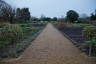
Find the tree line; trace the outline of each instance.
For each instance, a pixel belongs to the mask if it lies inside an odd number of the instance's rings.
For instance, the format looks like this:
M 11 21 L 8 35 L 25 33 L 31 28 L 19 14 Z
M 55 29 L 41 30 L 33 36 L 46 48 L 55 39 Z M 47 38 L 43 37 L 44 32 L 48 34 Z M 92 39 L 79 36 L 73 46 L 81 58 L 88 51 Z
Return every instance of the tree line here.
M 27 23 L 31 20 L 32 21 L 50 21 L 48 22 L 53 21 L 57 21 L 57 17 L 52 17 L 54 18 L 44 16 L 43 18 L 42 16 L 39 18 L 35 17 L 31 17 L 31 15 L 29 9 L 30 8 L 20 8 L 14 9 L 10 7 L 2 7 L 4 8 L 0 8 L 0 20 L 3 19 L 1 20 L 7 21 L 11 23 Z
M 85 18 L 80 18 L 80 16 L 77 12 L 73 10 L 69 10 L 66 15 L 66 19 L 65 17 L 66 21 L 68 21 L 72 23 L 81 21 L 79 20 L 82 19 L 87 19 L 88 20 L 89 19 L 91 21 L 95 21 L 96 19 L 96 9 L 95 12 L 92 13 L 89 17 Z
M 57 21 L 59 19 L 56 17 L 52 17 L 54 18 L 48 17 L 42 17 L 38 18 L 36 17 L 32 17 L 31 20 L 34 21 L 49 21 L 47 22 L 53 21 Z
M 30 14 L 29 8 L 20 8 L 14 9 L 10 7 L 0 7 L 0 19 L 1 19 L 5 21 L 9 21 L 11 23 L 25 23 L 30 20 L 31 15 Z
M 29 8 L 19 8 L 13 9 L 11 6 L 7 7 L 9 6 L 4 7 L 0 6 L 0 20 L 9 21 L 7 22 L 14 23 L 26 23 L 30 21 L 30 20 L 33 21 L 50 21 L 48 22 L 52 21 L 56 21 L 60 18 L 55 17 L 51 18 L 52 17 L 47 17 L 43 15 L 42 14 L 40 18 L 35 17 L 31 17 L 31 12 L 30 14 Z M 65 21 L 68 21 L 72 23 L 77 22 L 79 21 L 80 17 L 80 16 L 77 12 L 73 10 L 69 10 L 66 14 Z M 92 13 L 90 17 L 88 17 L 88 19 L 93 20 L 91 21 L 96 20 L 96 9 L 95 12 Z

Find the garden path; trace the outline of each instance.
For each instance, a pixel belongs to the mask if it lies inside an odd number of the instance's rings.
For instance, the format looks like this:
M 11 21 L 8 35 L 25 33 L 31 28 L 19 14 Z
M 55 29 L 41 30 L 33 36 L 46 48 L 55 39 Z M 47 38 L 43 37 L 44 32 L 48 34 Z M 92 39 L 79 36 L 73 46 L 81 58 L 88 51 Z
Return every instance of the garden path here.
M 25 52 L 23 53 L 21 58 L 15 61 L 11 61 L 3 63 L 0 63 L 1 64 L 96 64 L 95 62 L 88 57 L 83 53 L 76 47 L 70 42 L 72 41 L 70 41 L 60 33 L 57 29 L 52 26 L 53 25 L 49 23 L 45 29 L 43 31 L 36 39 L 36 40 L 33 41 L 31 45 L 27 48 Z

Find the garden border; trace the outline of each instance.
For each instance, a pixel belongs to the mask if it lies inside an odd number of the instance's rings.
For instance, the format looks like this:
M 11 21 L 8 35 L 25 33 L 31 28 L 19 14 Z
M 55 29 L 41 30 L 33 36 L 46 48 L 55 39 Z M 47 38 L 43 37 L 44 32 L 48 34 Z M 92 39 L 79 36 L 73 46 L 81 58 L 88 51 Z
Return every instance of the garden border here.
M 81 53 L 82 51 L 82 55 L 83 54 L 89 58 L 94 59 L 96 59 L 96 57 L 92 56 L 89 56 L 84 52 L 79 48 L 81 47 L 77 47 L 79 46 L 75 43 L 78 43 L 73 40 L 68 36 L 57 28 L 55 27 L 58 31 L 59 30 L 60 33 L 64 36 L 76 47 L 80 50 Z
M 58 29 L 58 27 L 53 26 L 58 30 L 59 30 L 60 33 L 64 36 L 69 40 L 70 40 L 72 44 L 76 47 L 82 52 L 86 55 L 86 53 L 81 50 L 76 43 L 78 43 L 73 40 L 67 35 L 66 34 Z
M 9 62 L 16 61 L 22 58 L 23 55 L 22 55 L 25 51 L 30 45 L 31 43 L 32 45 L 32 43 L 41 33 L 45 28 L 46 26 L 43 28 L 35 34 L 34 35 L 31 39 L 24 51 L 16 58 L 8 58 L 2 59 L 0 60 L 1 64 L 3 62 Z
M 88 57 L 94 59 L 96 59 L 96 57 L 93 56 L 89 56 L 80 48 L 78 44 L 76 44 L 77 42 L 73 40 L 66 34 L 58 29 L 59 28 L 53 25 L 57 30 L 59 30 L 60 33 L 64 36 L 76 47 L 81 51 L 79 52 L 82 52 L 84 54 Z

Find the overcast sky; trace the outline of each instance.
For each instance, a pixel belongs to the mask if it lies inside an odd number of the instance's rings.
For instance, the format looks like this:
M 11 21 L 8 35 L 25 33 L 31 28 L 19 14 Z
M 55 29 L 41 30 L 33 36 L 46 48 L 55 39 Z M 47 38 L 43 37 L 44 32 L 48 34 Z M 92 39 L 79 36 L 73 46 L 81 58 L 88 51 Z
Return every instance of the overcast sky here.
M 89 15 L 90 13 L 94 12 L 94 11 L 96 8 L 96 0 L 4 0 L 11 5 L 16 8 L 18 7 L 23 8 L 24 7 L 28 7 L 30 10 L 32 16 L 40 17 L 42 13 L 43 14 L 46 16 L 52 17 L 57 16 L 55 17 L 65 16 L 67 11 L 70 10 L 74 10 L 78 12 L 80 14 L 81 14 L 85 13 Z

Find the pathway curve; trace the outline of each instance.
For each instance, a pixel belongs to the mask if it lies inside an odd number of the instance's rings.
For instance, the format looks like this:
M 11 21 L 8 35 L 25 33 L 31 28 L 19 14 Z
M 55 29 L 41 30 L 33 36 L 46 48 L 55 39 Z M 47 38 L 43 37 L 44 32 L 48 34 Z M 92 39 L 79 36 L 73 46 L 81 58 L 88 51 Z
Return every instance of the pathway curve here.
M 29 46 L 29 49 L 28 47 L 26 51 L 25 51 L 20 59 L 16 61 L 12 61 L 7 63 L 0 63 L 1 64 L 96 64 L 96 63 L 89 58 L 77 48 L 65 37 L 56 29 L 52 26 L 53 25 L 49 23 L 45 29 L 43 31 L 36 39 L 36 40 L 31 43 L 33 44 Z

